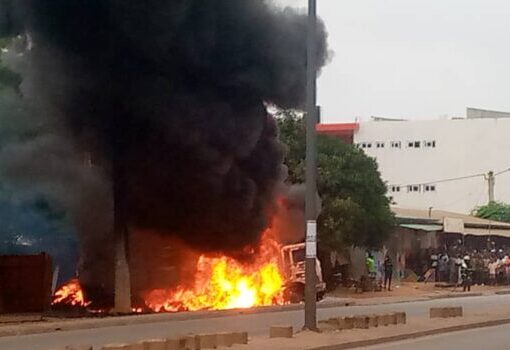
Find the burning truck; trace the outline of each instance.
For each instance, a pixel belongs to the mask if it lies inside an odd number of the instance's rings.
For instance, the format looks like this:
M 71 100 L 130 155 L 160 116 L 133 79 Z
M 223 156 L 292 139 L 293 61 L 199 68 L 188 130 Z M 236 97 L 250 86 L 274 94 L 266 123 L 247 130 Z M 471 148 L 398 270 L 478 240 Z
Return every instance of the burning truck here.
M 59 208 L 76 228 L 80 245 L 79 279 L 57 293 L 55 302 L 65 303 L 69 291 L 74 304 L 102 309 L 114 303 L 124 313 L 135 298 L 144 299 L 135 306 L 156 311 L 216 309 L 285 303 L 285 283 L 299 280 L 300 262 L 296 260 L 290 275 L 281 261 L 281 247 L 273 242 L 269 232 L 282 188 L 286 188 L 285 147 L 279 140 L 274 118 L 268 113 L 268 107 L 301 109 L 305 101 L 307 16 L 295 10 L 279 8 L 268 0 L 122 0 L 0 0 L 0 36 L 16 37 L 26 44 L 4 50 L 6 61 L 23 78 L 19 93 L 27 122 L 0 152 L 0 173 L 3 183 L 24 197 L 40 195 Z M 158 248 L 180 244 L 186 247 L 175 261 L 153 258 L 159 250 L 143 246 L 155 236 L 163 242 Z M 317 64 L 321 68 L 327 61 L 326 30 L 320 20 L 317 27 Z M 155 260 L 155 268 L 147 268 L 147 262 Z
M 259 252 L 252 252 L 256 257 L 248 263 L 244 263 L 227 256 L 215 255 L 200 255 L 194 261 L 193 282 L 188 285 L 183 285 L 172 288 L 159 288 L 144 290 L 132 308 L 132 312 L 169 312 L 249 308 L 259 306 L 280 305 L 302 301 L 304 296 L 304 243 L 281 246 L 269 229 L 262 235 Z M 78 279 L 72 279 L 57 290 L 53 298 L 52 305 L 56 307 L 89 309 L 93 312 L 105 313 L 110 310 L 97 306 L 86 297 L 86 291 L 82 288 Z M 322 279 L 322 273 L 317 259 L 317 295 L 320 300 L 325 293 L 325 284 Z
M 305 243 L 299 243 L 281 247 L 281 253 L 286 279 L 285 293 L 289 302 L 294 303 L 303 301 L 304 297 L 305 281 Z M 326 283 L 324 282 L 320 260 L 316 258 L 316 290 L 317 300 L 321 300 L 323 298 L 326 291 Z

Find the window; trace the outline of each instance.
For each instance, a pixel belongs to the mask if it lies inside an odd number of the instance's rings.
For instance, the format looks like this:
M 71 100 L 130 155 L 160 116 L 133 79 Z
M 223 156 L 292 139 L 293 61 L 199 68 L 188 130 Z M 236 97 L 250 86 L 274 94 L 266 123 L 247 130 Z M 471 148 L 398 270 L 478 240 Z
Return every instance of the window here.
M 383 148 L 385 147 L 385 143 L 383 142 L 376 142 L 376 148 Z
M 305 259 L 305 249 L 295 249 L 297 250 L 293 250 L 292 253 L 293 260 L 295 263 L 304 261 Z
M 421 146 L 421 142 L 419 141 L 408 141 L 408 148 L 420 148 Z
M 419 185 L 408 185 L 407 187 L 407 191 L 410 192 L 420 192 L 421 190 L 421 186 Z
M 414 144 L 414 148 L 420 148 L 421 142 L 419 141 L 415 141 Z
M 436 185 L 429 185 L 431 184 L 427 185 L 424 186 L 425 192 L 435 192 L 436 190 Z
M 396 148 L 400 149 L 401 147 L 401 142 L 399 141 L 392 141 L 391 144 L 391 148 Z
M 429 148 L 435 148 L 436 146 L 436 141 L 424 141 L 424 147 Z
M 400 192 L 400 186 L 391 186 L 391 192 Z
M 362 142 L 361 144 L 360 142 L 361 148 L 365 149 L 366 148 L 371 148 L 372 146 L 373 145 L 369 142 Z

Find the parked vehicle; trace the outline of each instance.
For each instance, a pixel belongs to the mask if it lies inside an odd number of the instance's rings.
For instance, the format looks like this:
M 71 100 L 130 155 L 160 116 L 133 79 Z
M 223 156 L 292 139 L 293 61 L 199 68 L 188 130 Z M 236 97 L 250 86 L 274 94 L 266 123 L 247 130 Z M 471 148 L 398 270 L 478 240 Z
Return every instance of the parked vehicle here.
M 281 256 L 285 270 L 287 280 L 286 291 L 288 299 L 294 303 L 304 301 L 305 281 L 305 243 L 300 243 L 298 244 L 286 245 L 281 248 Z M 324 296 L 326 289 L 326 285 L 323 279 L 320 260 L 316 258 L 316 286 L 317 300 L 321 300 Z

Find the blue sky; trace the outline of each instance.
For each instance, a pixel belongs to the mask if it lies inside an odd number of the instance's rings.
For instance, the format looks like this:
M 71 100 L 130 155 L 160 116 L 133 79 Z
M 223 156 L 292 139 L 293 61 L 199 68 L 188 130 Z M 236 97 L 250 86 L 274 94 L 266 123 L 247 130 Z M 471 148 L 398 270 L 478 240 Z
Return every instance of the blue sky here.
M 317 0 L 319 15 L 325 20 L 329 33 L 329 43 L 334 55 L 319 79 L 319 102 L 323 109 L 323 121 L 328 122 L 350 121 L 357 117 L 367 119 L 371 116 L 403 117 L 411 119 L 433 119 L 443 116 L 465 116 L 465 107 L 472 107 L 510 111 L 510 1 L 505 0 Z M 307 5 L 307 0 L 274 0 L 282 6 L 302 7 Z

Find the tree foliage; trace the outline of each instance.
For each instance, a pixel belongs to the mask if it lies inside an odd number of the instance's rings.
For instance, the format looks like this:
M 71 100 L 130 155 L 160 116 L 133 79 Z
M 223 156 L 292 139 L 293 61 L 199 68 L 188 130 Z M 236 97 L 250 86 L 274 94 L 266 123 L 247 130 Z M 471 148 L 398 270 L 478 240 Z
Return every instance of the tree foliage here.
M 510 222 L 510 205 L 505 203 L 495 201 L 486 205 L 478 207 L 473 211 L 473 215 L 480 218 L 497 221 L 506 222 Z
M 318 135 L 318 189 L 322 202 L 322 210 L 318 220 L 319 230 L 319 238 L 322 243 L 334 249 L 352 245 L 373 248 L 380 247 L 392 230 L 394 223 L 394 218 L 389 207 L 389 201 L 386 195 L 386 187 L 380 176 L 375 160 L 365 155 L 364 152 L 336 138 L 323 135 Z M 288 147 L 286 163 L 289 169 L 288 182 L 293 183 L 301 183 L 305 181 L 304 172 L 306 144 L 303 118 L 293 111 L 282 111 L 276 114 L 280 132 L 280 138 Z

